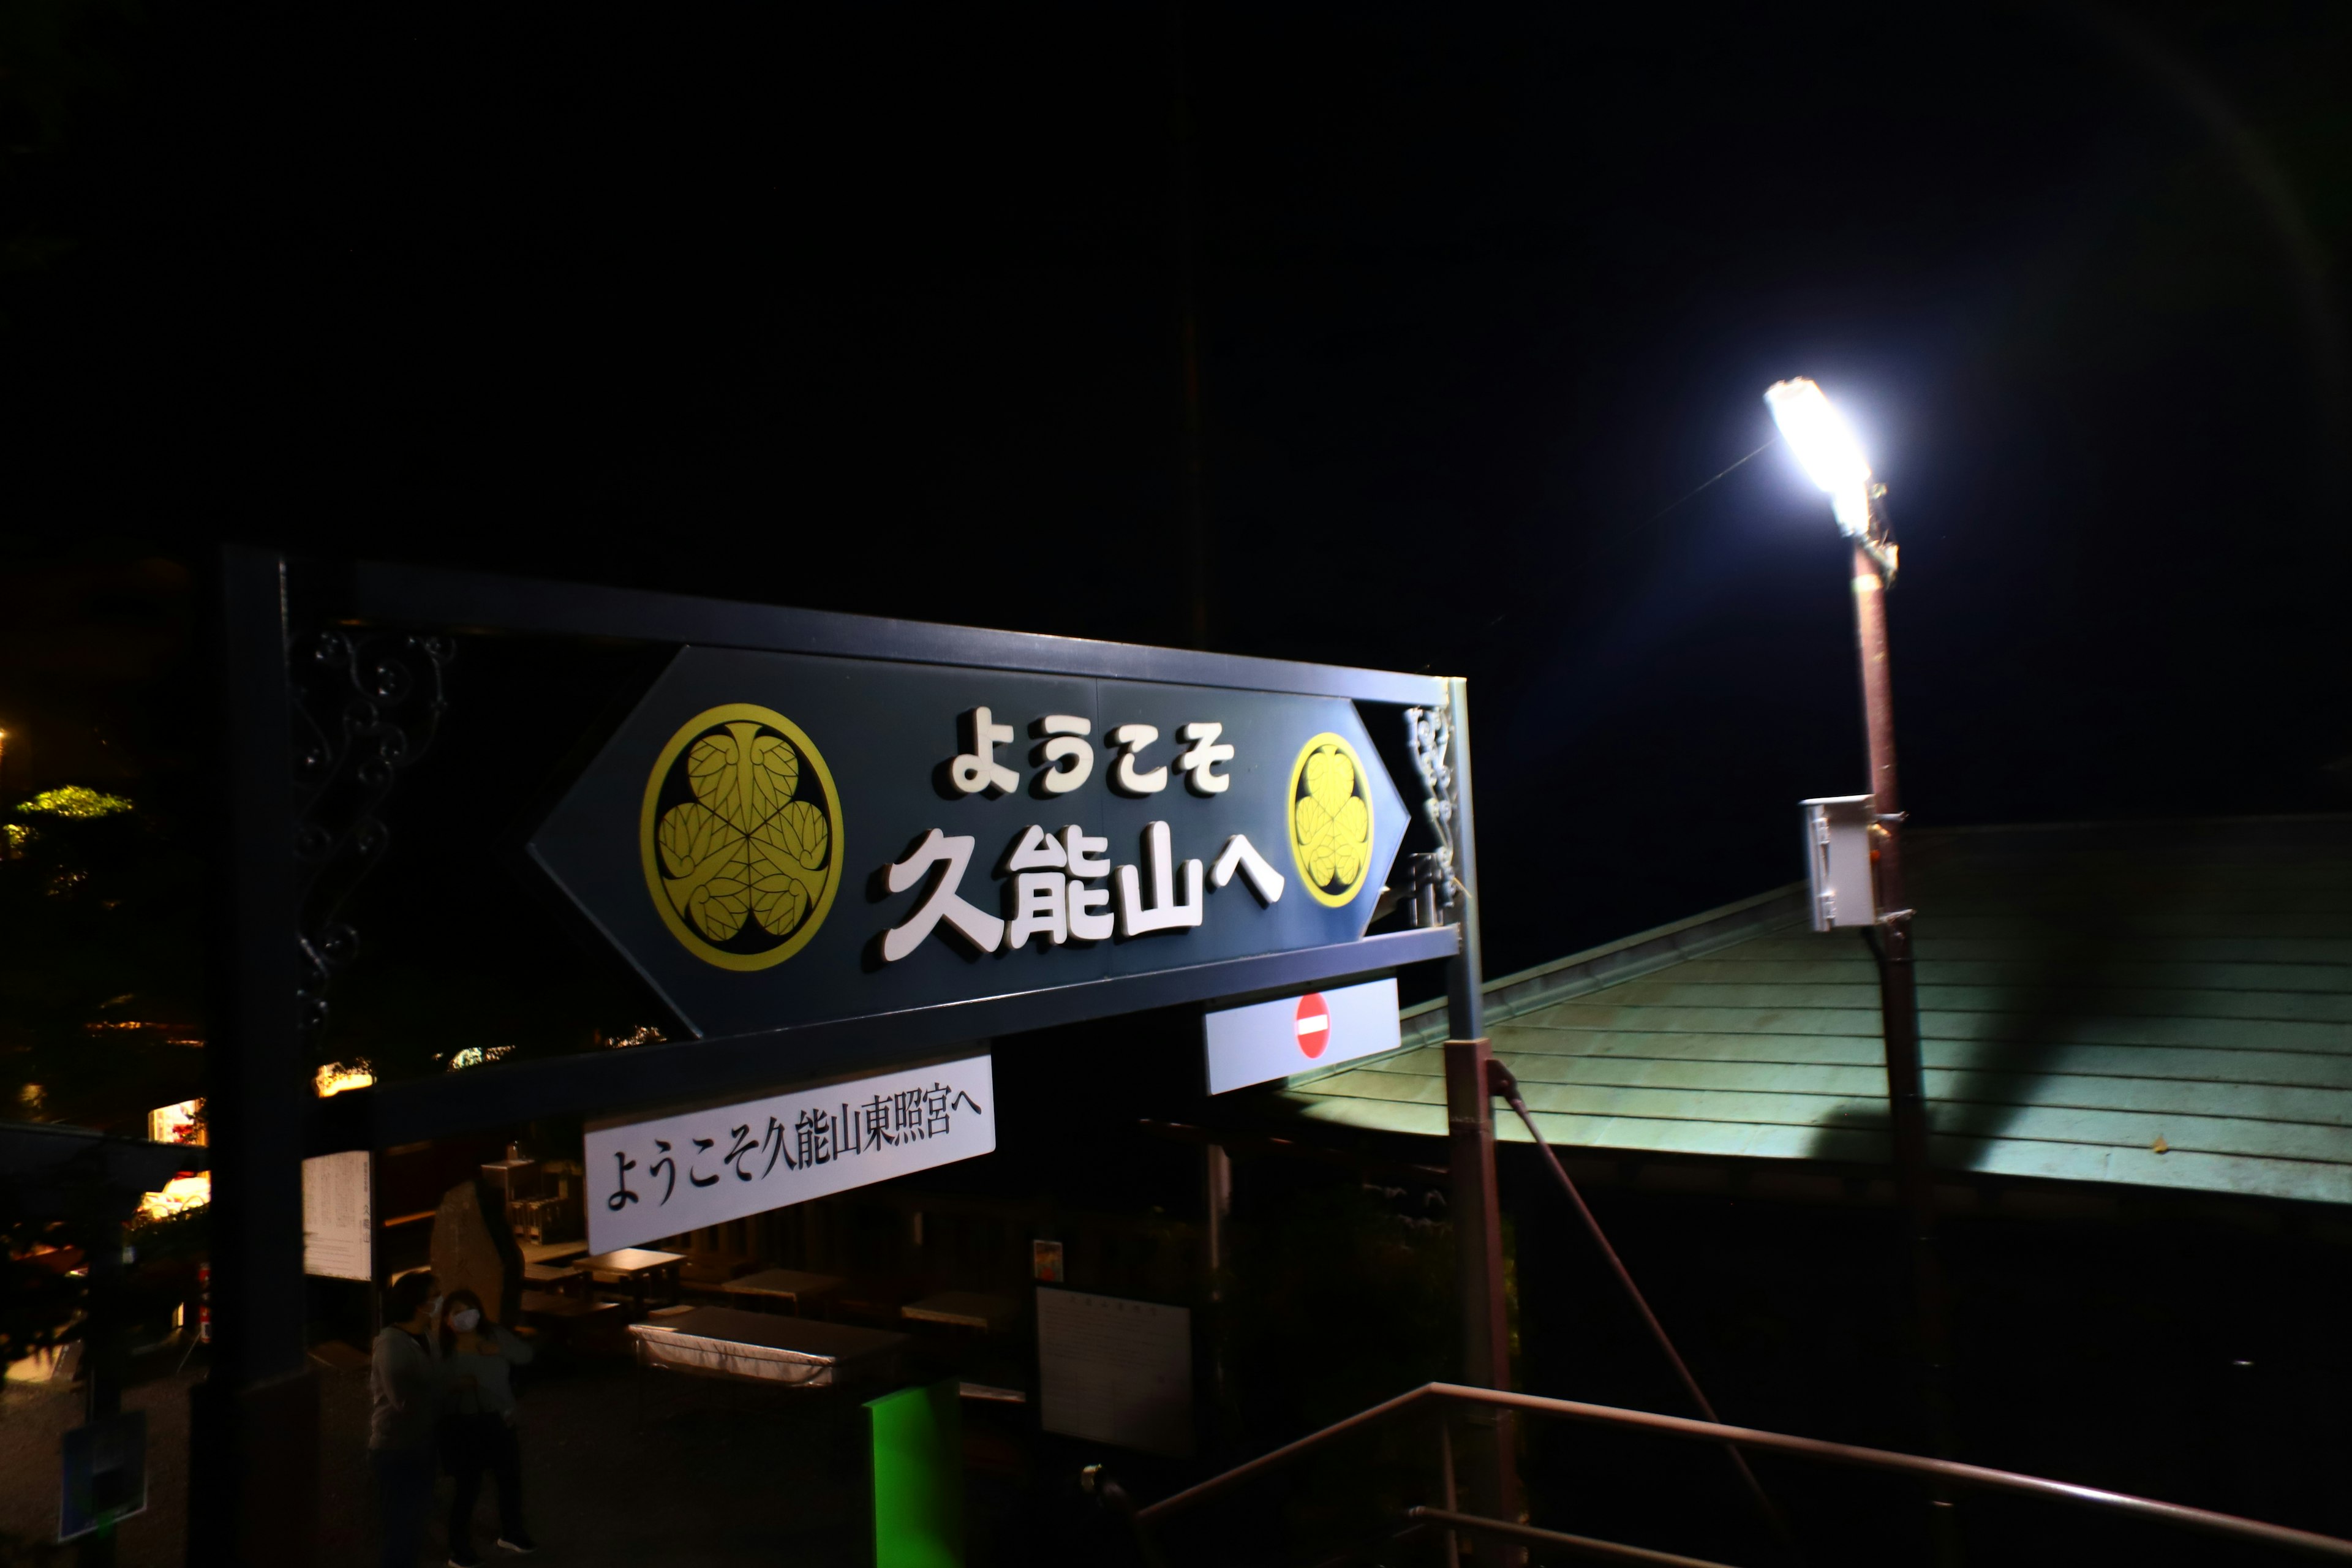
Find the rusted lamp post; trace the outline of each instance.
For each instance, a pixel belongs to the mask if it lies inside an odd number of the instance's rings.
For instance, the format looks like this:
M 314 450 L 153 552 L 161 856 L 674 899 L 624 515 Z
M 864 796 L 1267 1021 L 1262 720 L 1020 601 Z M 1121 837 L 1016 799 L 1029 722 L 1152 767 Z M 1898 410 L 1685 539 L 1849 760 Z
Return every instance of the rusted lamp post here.
M 1816 384 L 1801 377 L 1775 384 L 1764 396 L 1781 435 L 1814 482 L 1830 495 L 1836 521 L 1852 542 L 1852 574 L 1869 760 L 1869 834 L 1874 888 L 1870 939 L 1880 978 L 1883 1034 L 1896 1184 L 1911 1238 L 1931 1438 L 1942 1457 L 1949 1457 L 1948 1339 L 1934 1230 L 1934 1192 L 1927 1152 L 1928 1121 L 1924 1096 L 1913 949 L 1914 910 L 1906 900 L 1901 859 L 1901 810 L 1895 751 L 1885 597 L 1898 558 L 1882 504 L 1884 493 L 1853 437 Z

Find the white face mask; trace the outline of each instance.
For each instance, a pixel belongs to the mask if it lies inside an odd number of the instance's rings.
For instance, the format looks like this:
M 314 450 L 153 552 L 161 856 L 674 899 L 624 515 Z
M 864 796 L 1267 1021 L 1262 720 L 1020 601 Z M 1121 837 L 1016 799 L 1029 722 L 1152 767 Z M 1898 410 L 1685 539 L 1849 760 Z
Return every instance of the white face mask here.
M 481 1321 L 481 1312 L 467 1307 L 451 1314 L 450 1321 L 452 1327 L 461 1332 L 472 1332 Z
M 444 1299 L 437 1295 L 429 1299 L 425 1308 L 425 1313 L 428 1321 L 438 1316 Z

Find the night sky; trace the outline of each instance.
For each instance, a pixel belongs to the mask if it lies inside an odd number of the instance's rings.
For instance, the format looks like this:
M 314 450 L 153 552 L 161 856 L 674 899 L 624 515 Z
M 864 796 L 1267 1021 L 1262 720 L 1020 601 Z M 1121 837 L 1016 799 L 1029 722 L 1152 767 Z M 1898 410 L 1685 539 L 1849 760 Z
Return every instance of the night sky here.
M 1797 876 L 1796 800 L 1864 783 L 1844 554 L 1825 505 L 1777 447 L 1692 495 L 1771 436 L 1762 388 L 1811 374 L 1847 408 L 1890 491 L 1905 570 L 1891 604 L 1907 804 L 1923 825 L 2345 809 L 2352 717 L 2346 607 L 2352 440 L 2343 287 L 2352 229 L 2352 9 L 2341 5 L 1423 7 L 1265 5 L 506 8 L 85 6 L 45 98 L 12 78 L 0 293 L 1 709 L 10 785 L 142 766 L 131 719 L 103 756 L 79 732 L 177 647 L 171 574 L 89 570 L 236 536 L 319 552 L 429 561 L 1145 643 L 1194 637 L 1181 321 L 1196 322 L 1207 644 L 1223 649 L 1470 676 L 1491 971 L 1522 967 Z

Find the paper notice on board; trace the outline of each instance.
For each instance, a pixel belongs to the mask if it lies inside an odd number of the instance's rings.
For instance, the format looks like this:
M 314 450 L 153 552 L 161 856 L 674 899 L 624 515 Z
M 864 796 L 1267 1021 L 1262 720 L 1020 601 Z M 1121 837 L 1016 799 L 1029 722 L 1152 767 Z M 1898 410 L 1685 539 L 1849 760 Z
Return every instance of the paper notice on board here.
M 1046 1431 L 1175 1457 L 1190 1457 L 1193 1453 L 1192 1342 L 1189 1309 L 1051 1289 L 1037 1291 L 1040 1358 L 1040 1418 Z
M 371 1155 L 362 1150 L 308 1158 L 303 1162 L 304 1271 L 309 1275 L 363 1281 L 373 1281 Z

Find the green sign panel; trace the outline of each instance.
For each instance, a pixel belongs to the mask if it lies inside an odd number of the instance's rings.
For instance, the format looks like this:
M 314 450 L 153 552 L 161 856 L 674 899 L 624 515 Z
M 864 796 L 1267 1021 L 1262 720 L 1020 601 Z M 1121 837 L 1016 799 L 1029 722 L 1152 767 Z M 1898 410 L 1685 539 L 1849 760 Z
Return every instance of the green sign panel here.
M 871 1469 L 875 1568 L 962 1568 L 962 1474 L 959 1384 L 952 1379 L 889 1394 L 866 1403 Z

